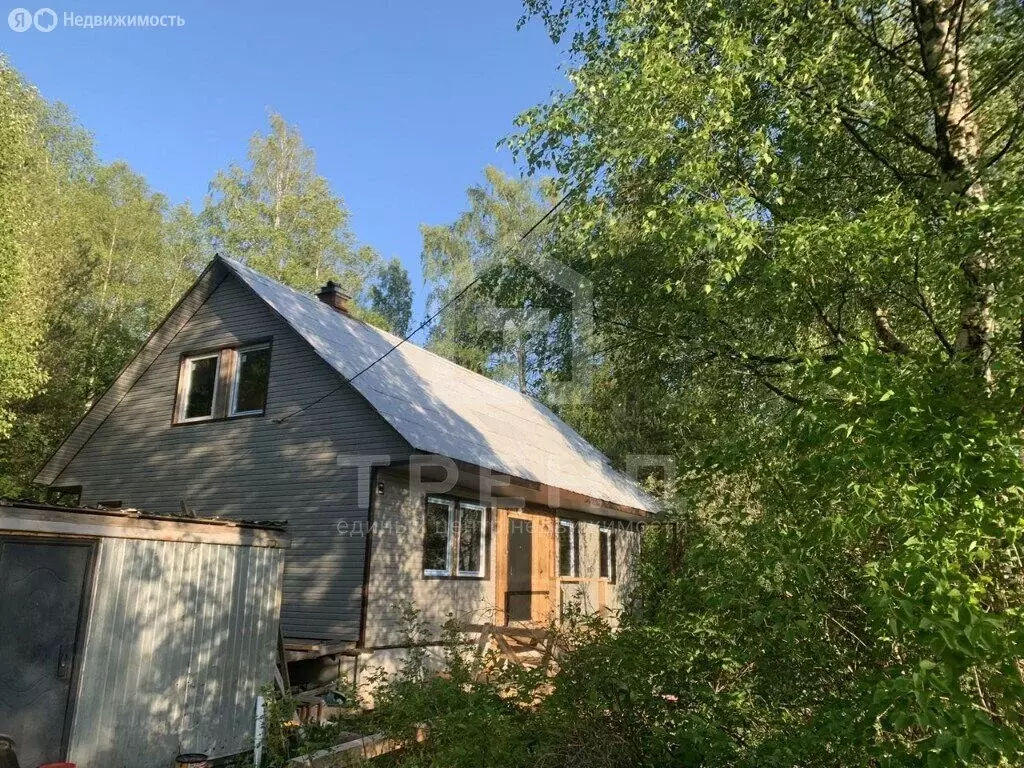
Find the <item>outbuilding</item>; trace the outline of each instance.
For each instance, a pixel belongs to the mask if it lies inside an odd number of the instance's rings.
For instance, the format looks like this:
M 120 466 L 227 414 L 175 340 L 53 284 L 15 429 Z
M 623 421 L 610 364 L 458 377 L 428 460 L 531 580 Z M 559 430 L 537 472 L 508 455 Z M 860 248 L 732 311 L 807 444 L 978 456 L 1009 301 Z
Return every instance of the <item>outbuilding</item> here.
M 280 527 L 243 521 L 155 515 L 127 509 L 76 508 L 0 501 L 0 733 L 12 737 L 22 767 L 63 760 L 90 767 L 166 768 L 179 753 L 194 752 L 220 758 L 252 749 L 257 696 L 274 678 L 286 537 Z

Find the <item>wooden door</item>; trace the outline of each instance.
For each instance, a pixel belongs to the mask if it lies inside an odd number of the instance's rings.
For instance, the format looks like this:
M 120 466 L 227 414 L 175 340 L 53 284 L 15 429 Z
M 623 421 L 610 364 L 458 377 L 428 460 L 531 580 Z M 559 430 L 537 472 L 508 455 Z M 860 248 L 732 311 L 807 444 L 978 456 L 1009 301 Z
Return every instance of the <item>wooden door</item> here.
M 0 537 L 0 732 L 13 738 L 20 765 L 31 766 L 62 760 L 66 746 L 65 732 L 76 648 L 78 643 L 80 617 L 92 544 L 51 540 L 31 540 Z
M 554 581 L 553 577 L 554 557 L 553 519 L 546 514 L 520 510 L 499 510 L 496 601 L 504 623 L 527 624 L 544 624 L 550 619 L 553 602 Z

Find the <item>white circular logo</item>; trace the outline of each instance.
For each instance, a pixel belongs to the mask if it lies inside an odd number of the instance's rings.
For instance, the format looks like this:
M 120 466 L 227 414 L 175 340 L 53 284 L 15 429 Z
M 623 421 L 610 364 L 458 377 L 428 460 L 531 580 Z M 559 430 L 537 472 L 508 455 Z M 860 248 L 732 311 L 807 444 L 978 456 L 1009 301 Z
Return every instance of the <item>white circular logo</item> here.
M 8 16 L 8 23 L 10 28 L 16 32 L 24 32 L 31 28 L 33 23 L 33 16 L 32 12 L 24 8 L 16 8 L 11 10 Z
M 48 32 L 53 30 L 57 25 L 57 15 L 51 8 L 40 8 L 34 15 L 34 26 L 41 32 Z

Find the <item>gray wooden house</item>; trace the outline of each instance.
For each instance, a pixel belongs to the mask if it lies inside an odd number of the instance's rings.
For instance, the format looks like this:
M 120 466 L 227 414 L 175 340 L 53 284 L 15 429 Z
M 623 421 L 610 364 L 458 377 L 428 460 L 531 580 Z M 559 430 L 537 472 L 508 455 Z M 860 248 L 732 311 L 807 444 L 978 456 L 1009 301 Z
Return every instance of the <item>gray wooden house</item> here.
M 629 585 L 630 562 L 638 544 L 637 524 L 654 508 L 652 500 L 555 414 L 534 400 L 407 342 L 389 353 L 400 340 L 349 315 L 345 296 L 331 283 L 313 297 L 290 289 L 230 259 L 217 256 L 40 471 L 36 482 L 79 493 L 82 504 L 112 503 L 177 514 L 183 504 L 200 515 L 286 520 L 291 543 L 286 559 L 281 620 L 287 647 L 303 658 L 345 649 L 385 662 L 388 651 L 402 645 L 397 606 L 410 601 L 438 625 L 449 613 L 466 622 L 544 622 L 575 598 L 592 610 L 615 611 Z

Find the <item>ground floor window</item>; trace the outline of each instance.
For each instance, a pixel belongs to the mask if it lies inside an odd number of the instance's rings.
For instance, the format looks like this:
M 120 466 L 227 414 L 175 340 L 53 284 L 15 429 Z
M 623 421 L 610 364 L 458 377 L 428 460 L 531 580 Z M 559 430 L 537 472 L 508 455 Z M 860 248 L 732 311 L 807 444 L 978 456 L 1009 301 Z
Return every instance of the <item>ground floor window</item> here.
M 485 529 L 486 509 L 482 506 L 465 503 L 459 503 L 458 508 L 458 514 L 456 523 L 458 531 L 458 544 L 457 575 L 461 576 L 480 577 L 484 575 L 485 546 L 486 542 Z
M 424 538 L 424 560 L 423 571 L 425 576 L 455 576 L 469 578 L 484 578 L 486 573 L 487 551 L 487 508 L 479 504 L 443 497 L 429 496 L 426 503 Z
M 454 522 L 454 502 L 447 499 L 427 498 L 424 534 L 424 574 L 430 576 L 442 576 L 449 575 L 451 571 L 452 552 L 450 543 Z
M 578 551 L 579 547 L 578 524 L 575 520 L 559 519 L 558 524 L 559 575 L 563 577 L 579 577 L 579 564 Z
M 602 526 L 599 530 L 600 570 L 600 577 L 615 583 L 616 577 L 616 540 L 614 528 Z

